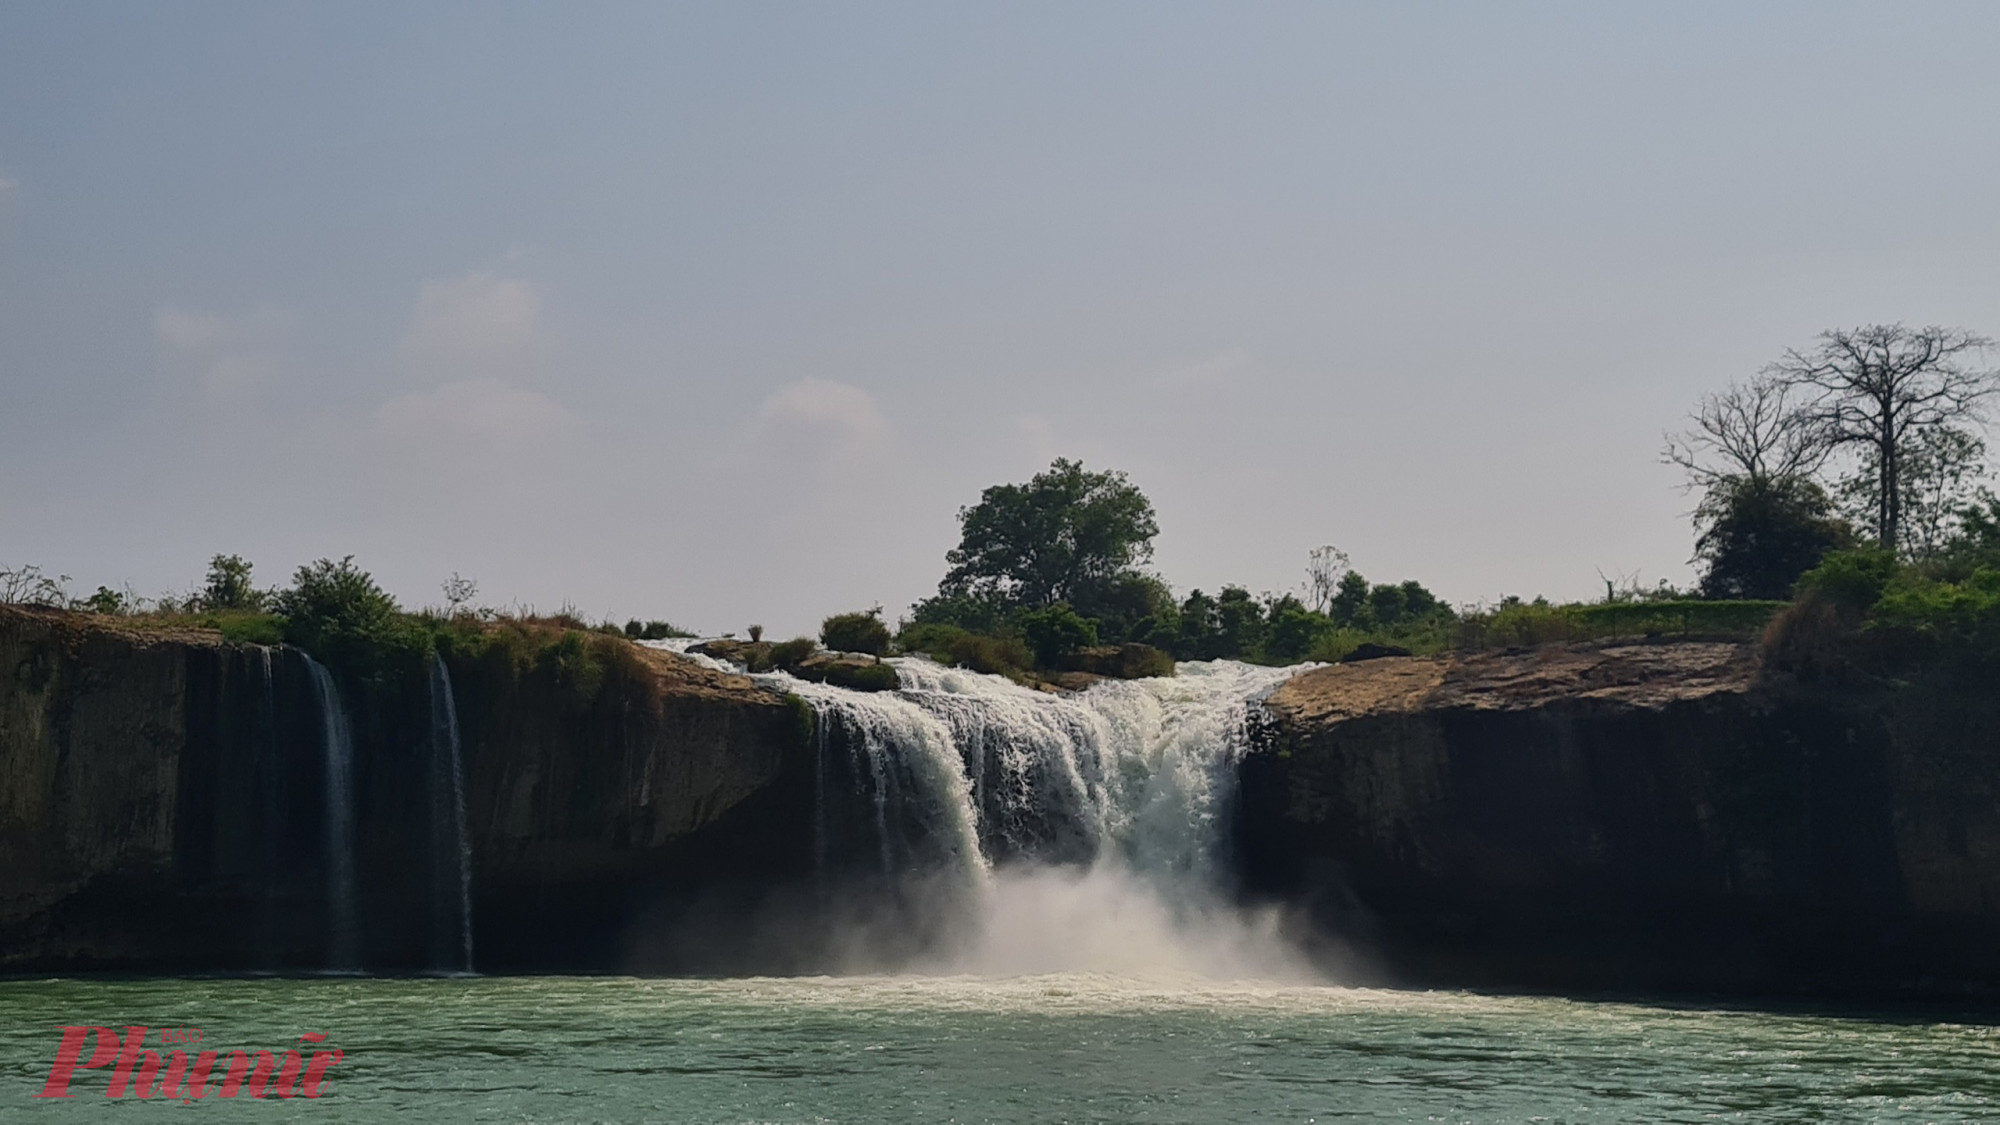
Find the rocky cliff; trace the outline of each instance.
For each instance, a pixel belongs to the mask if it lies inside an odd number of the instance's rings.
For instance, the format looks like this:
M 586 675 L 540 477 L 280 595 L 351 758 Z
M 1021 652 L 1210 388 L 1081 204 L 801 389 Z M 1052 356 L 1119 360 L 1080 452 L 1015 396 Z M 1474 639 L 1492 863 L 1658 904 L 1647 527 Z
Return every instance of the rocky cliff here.
M 312 970 L 329 963 L 326 713 L 299 651 L 228 643 L 210 631 L 147 629 L 60 611 L 0 607 L 0 969 L 92 968 Z M 735 918 L 771 891 L 812 873 L 813 764 L 810 716 L 784 696 L 664 653 L 599 638 L 607 653 L 587 683 L 499 644 L 451 660 L 463 736 L 464 786 L 479 967 L 551 970 L 687 966 L 666 939 L 671 921 L 708 911 Z M 455 861 L 433 845 L 435 742 L 420 679 L 415 684 L 341 683 L 354 733 L 353 806 L 360 963 L 374 970 L 421 970 L 437 965 L 440 864 Z
M 2000 987 L 2000 728 L 1989 692 L 1912 688 L 1838 693 L 1762 674 L 1749 645 L 1684 643 L 1562 648 L 1450 658 L 1389 658 L 1319 669 L 1292 680 L 1269 699 L 1270 724 L 1245 762 L 1233 835 L 1248 893 L 1305 903 L 1322 928 L 1371 950 L 1394 980 L 1453 985 L 1878 995 L 1990 994 Z
M 458 718 L 462 786 L 452 788 L 435 687 L 446 679 L 422 654 L 319 673 L 301 652 L 79 614 L 0 607 L 0 971 L 72 969 L 315 971 L 334 962 L 337 921 L 325 682 L 336 682 L 353 736 L 350 780 L 355 961 L 373 972 L 457 968 L 459 862 L 469 853 L 474 963 L 483 971 L 764 972 L 824 968 L 829 920 L 859 900 L 894 903 L 881 842 L 923 829 L 892 802 L 828 797 L 863 792 L 868 761 L 796 699 L 676 656 L 581 632 L 437 634 Z M 1242 770 L 1230 824 L 1231 858 L 1247 897 L 1287 902 L 1409 984 L 1830 995 L 1992 995 L 2000 985 L 2000 698 L 1972 664 L 1801 678 L 1761 669 L 1749 645 L 1680 643 L 1588 646 L 1429 659 L 1390 657 L 1310 671 L 1277 690 Z M 466 849 L 441 815 L 463 792 Z

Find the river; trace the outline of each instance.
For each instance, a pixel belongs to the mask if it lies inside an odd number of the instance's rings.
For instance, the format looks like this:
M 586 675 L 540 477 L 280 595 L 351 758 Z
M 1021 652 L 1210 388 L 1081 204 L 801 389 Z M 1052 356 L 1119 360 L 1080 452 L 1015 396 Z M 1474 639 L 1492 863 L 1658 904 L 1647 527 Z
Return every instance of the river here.
M 2000 1034 L 1977 1023 L 1478 995 L 1068 973 L 1019 977 L 923 976 L 702 980 L 591 978 L 13 980 L 0 983 L 0 1119 L 30 1121 L 101 1120 L 108 1110 L 228 1120 L 377 1121 L 394 1115 L 439 1122 L 883 1123 L 888 1122 L 1970 1122 L 2000 1118 Z M 69 1101 L 38 1100 L 65 1024 L 201 1028 L 203 1048 L 285 1051 L 310 1031 L 343 1052 L 314 1101 L 209 1097 L 180 1111 L 105 1096 L 110 1068 L 77 1072 Z

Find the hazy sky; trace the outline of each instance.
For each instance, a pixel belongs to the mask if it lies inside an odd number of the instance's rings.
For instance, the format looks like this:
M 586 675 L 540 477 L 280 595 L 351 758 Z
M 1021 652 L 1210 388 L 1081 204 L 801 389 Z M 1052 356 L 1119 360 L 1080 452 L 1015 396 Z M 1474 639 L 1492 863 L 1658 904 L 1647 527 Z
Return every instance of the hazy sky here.
M 30 564 L 146 594 L 192 586 L 212 553 L 242 552 L 269 584 L 315 556 L 353 554 L 407 604 L 435 603 L 451 571 L 477 579 L 484 602 L 667 618 L 705 630 L 806 631 L 828 612 L 882 603 L 893 614 L 934 587 L 962 505 L 1063 455 L 1127 471 L 1159 508 L 1158 568 L 1176 587 L 1295 587 L 1314 544 L 1337 543 L 1371 579 L 1419 578 L 1452 601 L 1601 592 L 1599 574 L 1688 579 L 1688 500 L 1656 452 L 1694 399 L 1834 325 L 1897 320 L 2000 330 L 2000 4 L 750 4 L 9 4 L 0 8 L 0 565 Z

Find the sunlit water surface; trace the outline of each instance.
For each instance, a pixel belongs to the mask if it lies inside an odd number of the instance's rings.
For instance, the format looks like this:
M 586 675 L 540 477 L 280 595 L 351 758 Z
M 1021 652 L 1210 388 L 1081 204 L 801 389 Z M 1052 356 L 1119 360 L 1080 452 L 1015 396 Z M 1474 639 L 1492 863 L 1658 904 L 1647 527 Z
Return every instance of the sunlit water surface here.
M 2000 1119 L 2000 1035 L 1979 1024 L 1845 1018 L 1443 993 L 1242 985 L 1068 974 L 999 980 L 959 977 L 679 980 L 596 978 L 0 981 L 0 1118 L 27 1120 L 99 1119 L 108 1111 L 168 1119 L 367 1121 L 401 1113 L 429 1121 L 604 1122 L 1057 1122 L 1406 1121 L 1422 1122 L 1983 1121 Z M 319 1101 L 205 1101 L 195 1106 L 106 1099 L 104 1072 L 83 1072 L 70 1102 L 37 1101 L 63 1024 L 201 1026 L 206 1046 L 284 1049 L 304 1031 L 325 1031 L 347 1054 Z

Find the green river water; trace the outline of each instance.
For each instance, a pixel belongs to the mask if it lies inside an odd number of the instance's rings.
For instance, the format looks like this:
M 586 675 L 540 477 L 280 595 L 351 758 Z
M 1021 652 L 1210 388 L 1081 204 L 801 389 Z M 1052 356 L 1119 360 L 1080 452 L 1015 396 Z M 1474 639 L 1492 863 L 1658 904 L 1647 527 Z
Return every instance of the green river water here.
M 141 1120 L 373 1121 L 395 1116 L 438 1122 L 1595 1122 L 1824 1121 L 1947 1122 L 2000 1120 L 2000 1033 L 1978 1023 L 1344 988 L 1238 985 L 1071 974 L 1007 979 L 944 977 L 688 980 L 602 978 L 17 980 L 0 982 L 0 1120 Z M 317 1101 L 106 1099 L 108 1070 L 79 1071 L 70 1100 L 38 1100 L 65 1024 L 202 1028 L 203 1048 L 286 1050 L 305 1032 L 325 1032 L 344 1055 Z

